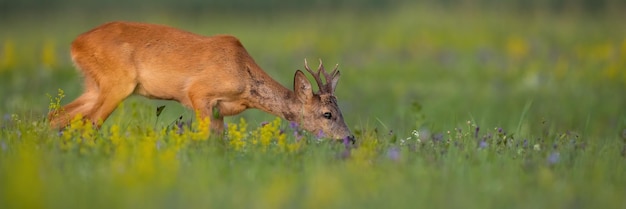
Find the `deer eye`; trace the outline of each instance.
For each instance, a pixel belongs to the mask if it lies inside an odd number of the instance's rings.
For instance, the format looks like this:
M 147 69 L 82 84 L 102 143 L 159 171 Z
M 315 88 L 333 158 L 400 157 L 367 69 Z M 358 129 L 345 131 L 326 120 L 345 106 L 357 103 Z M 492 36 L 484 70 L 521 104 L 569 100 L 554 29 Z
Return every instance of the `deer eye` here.
M 326 112 L 323 114 L 324 118 L 329 119 L 333 118 L 332 117 L 332 114 L 330 112 Z

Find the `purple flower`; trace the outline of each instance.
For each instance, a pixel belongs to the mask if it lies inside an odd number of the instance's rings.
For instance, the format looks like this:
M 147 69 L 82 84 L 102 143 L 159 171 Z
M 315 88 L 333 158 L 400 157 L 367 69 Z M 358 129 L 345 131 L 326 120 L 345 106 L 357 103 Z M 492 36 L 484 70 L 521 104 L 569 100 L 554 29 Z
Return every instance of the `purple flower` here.
M 294 131 L 294 133 L 295 141 L 298 142 L 302 139 L 302 135 L 300 135 L 298 131 Z
M 183 135 L 184 130 L 183 125 L 184 127 L 184 122 L 180 121 L 177 121 L 176 125 L 178 129 L 177 132 L 177 134 L 181 135 L 182 133 Z M 227 130 L 227 127 L 226 128 Z
M 400 150 L 396 147 L 392 147 L 388 150 L 387 155 L 390 159 L 395 161 L 399 160 L 400 156 Z
M 348 136 L 344 137 L 342 141 L 346 149 L 351 149 L 356 147 L 355 143 L 356 141 L 354 137 L 355 136 Z
M 487 148 L 489 144 L 485 141 L 483 139 L 481 142 L 480 140 L 479 147 L 481 149 Z
M 346 148 L 349 149 L 350 147 L 350 141 L 349 137 L 344 137 L 343 139 L 343 143 Z
M 297 122 L 291 121 L 289 123 L 289 127 L 294 130 L 297 130 L 299 125 L 298 124 Z
M 319 130 L 317 134 L 316 133 L 316 138 L 319 139 L 323 138 L 324 136 L 324 134 L 322 130 Z
M 548 164 L 553 165 L 559 162 L 560 158 L 560 153 L 558 152 L 552 152 L 548 157 L 547 159 L 548 163 Z

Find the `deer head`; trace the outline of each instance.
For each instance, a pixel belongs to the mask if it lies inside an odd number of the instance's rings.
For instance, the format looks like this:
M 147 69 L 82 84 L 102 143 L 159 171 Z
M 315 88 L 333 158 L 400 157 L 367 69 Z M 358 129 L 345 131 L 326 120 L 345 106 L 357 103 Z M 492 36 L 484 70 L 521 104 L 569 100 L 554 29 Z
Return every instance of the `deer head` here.
M 312 72 L 305 58 L 305 68 L 314 78 L 319 88 L 317 93 L 313 92 L 311 84 L 302 71 L 297 70 L 294 79 L 294 90 L 297 102 L 302 107 L 298 115 L 301 115 L 296 120 L 303 129 L 315 134 L 321 135 L 324 137 L 354 141 L 354 137 L 344 121 L 335 96 L 334 91 L 337 85 L 340 74 L 337 64 L 331 73 L 326 73 L 321 59 L 317 72 Z M 325 79 L 325 83 L 321 79 L 322 72 Z

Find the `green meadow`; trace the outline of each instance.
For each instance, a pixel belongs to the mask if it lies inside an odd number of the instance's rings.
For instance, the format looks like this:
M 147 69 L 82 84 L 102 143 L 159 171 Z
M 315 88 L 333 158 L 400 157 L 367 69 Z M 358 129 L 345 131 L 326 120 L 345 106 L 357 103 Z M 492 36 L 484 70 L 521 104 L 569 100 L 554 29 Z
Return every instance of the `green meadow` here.
M 382 8 L 356 9 L 301 10 L 290 12 L 220 12 L 184 14 L 165 10 L 134 12 L 121 11 L 67 12 L 17 15 L 4 14 L 0 21 L 0 208 L 417 208 L 626 208 L 626 26 L 621 7 L 590 13 L 576 8 L 555 12 L 542 7 L 521 11 L 507 7 L 491 8 L 405 3 Z M 344 118 L 356 137 L 356 144 L 331 141 L 303 131 L 287 121 L 257 110 L 248 110 L 238 116 L 227 118 L 227 130 L 224 137 L 211 136 L 208 119 L 197 118 L 193 112 L 172 101 L 159 101 L 133 96 L 122 103 L 99 130 L 78 119 L 64 130 L 51 130 L 47 124 L 46 113 L 75 99 L 82 91 L 81 77 L 69 59 L 69 45 L 76 36 L 94 27 L 113 20 L 139 21 L 168 25 L 203 35 L 230 34 L 237 36 L 258 64 L 276 80 L 292 90 L 295 70 L 303 68 L 305 58 L 314 66 L 320 58 L 329 67 L 338 62 L 341 76 L 336 92 Z

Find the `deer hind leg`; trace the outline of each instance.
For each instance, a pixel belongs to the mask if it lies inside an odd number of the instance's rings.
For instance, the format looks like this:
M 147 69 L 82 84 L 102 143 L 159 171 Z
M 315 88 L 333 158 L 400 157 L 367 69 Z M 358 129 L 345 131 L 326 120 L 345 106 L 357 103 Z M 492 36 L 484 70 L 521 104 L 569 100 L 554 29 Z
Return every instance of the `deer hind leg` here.
M 101 68 L 98 72 L 90 71 L 93 73 L 98 73 L 94 76 L 99 79 L 96 80 L 98 87 L 98 96 L 96 101 L 89 112 L 85 117 L 90 120 L 99 127 L 109 116 L 122 101 L 133 93 L 137 85 L 137 78 L 136 69 L 131 65 L 126 65 L 119 63 L 109 62 L 108 65 L 103 65 L 107 68 Z
M 136 83 L 122 83 L 118 85 L 111 85 L 101 86 L 101 90 L 96 102 L 90 112 L 86 117 L 90 120 L 95 124 L 99 126 L 103 123 L 121 102 L 126 98 L 132 94 L 136 86 Z
M 58 129 L 69 125 L 70 121 L 80 114 L 82 118 L 83 117 L 90 112 L 98 97 L 98 88 L 94 80 L 88 77 L 85 77 L 85 90 L 82 95 L 70 103 L 60 108 L 61 109 L 52 110 L 48 113 L 48 117 L 51 127 Z
M 77 102 L 75 107 L 70 113 L 75 115 L 82 114 L 84 118 L 90 121 L 99 127 L 122 101 L 133 93 L 137 85 L 137 78 L 136 69 L 131 65 L 118 62 L 115 57 L 75 57 L 76 66 L 81 69 L 85 74 L 87 89 L 84 100 L 88 102 L 81 103 Z

